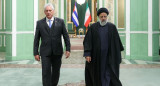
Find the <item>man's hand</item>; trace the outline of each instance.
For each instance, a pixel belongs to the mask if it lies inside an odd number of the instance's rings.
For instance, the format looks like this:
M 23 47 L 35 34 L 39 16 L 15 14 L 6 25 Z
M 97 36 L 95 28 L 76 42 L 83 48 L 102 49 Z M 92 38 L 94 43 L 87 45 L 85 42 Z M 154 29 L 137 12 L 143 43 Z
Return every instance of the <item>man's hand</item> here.
M 86 56 L 86 60 L 89 64 L 91 60 L 91 57 L 90 56 Z
M 68 51 L 65 52 L 66 59 L 70 56 L 70 52 Z
M 35 60 L 40 61 L 40 56 L 39 55 L 35 55 Z

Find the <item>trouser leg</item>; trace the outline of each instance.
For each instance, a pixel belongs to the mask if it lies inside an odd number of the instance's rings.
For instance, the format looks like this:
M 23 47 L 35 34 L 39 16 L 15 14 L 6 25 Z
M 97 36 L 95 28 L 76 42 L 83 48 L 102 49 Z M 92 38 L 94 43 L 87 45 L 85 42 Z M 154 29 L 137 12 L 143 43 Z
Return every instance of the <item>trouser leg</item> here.
M 42 78 L 43 86 L 50 86 L 51 82 L 50 84 L 51 80 L 51 61 L 49 57 L 41 57 L 42 63 Z
M 60 72 L 61 62 L 62 64 L 61 60 L 62 56 L 60 55 L 54 55 L 52 58 L 52 73 L 51 82 L 51 86 L 57 86 L 58 84 L 59 79 L 60 75 Z

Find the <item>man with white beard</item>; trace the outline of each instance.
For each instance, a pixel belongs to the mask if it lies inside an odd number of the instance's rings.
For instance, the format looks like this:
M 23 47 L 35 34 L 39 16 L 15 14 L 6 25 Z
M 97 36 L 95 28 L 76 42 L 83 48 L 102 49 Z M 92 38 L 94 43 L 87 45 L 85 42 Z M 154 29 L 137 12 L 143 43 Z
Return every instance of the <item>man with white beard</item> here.
M 121 62 L 121 51 L 124 50 L 124 49 L 121 42 L 117 29 L 115 25 L 109 22 L 107 22 L 107 18 L 109 14 L 109 11 L 105 8 L 100 8 L 97 13 L 97 15 L 99 18 L 99 22 L 97 22 L 93 24 L 90 26 L 86 35 L 83 43 L 84 49 L 84 56 L 86 60 L 85 69 L 85 78 L 86 86 L 122 86 L 122 85 L 119 79 L 119 65 Z

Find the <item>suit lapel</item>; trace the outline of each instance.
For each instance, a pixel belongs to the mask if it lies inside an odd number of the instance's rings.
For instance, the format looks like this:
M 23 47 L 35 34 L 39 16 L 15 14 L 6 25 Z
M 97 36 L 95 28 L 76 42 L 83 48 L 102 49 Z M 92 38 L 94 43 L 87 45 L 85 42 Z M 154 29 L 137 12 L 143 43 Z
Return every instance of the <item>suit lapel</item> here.
M 56 24 L 55 24 L 57 21 L 55 17 L 54 16 L 54 20 L 52 25 L 51 28 L 52 32 L 54 29 Z
M 44 27 L 46 28 L 44 28 L 48 33 L 49 35 L 49 29 L 50 29 L 46 21 L 46 18 L 44 18 L 43 21 Z

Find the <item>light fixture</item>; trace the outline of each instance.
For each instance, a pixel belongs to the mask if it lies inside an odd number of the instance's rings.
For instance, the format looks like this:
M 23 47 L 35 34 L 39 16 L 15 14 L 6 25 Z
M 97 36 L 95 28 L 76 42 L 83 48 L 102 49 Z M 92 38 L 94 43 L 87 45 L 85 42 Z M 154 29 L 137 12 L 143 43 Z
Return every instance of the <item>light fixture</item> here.
M 76 0 L 78 4 L 82 5 L 83 4 L 85 3 L 85 0 Z

